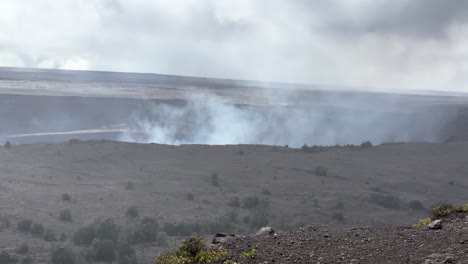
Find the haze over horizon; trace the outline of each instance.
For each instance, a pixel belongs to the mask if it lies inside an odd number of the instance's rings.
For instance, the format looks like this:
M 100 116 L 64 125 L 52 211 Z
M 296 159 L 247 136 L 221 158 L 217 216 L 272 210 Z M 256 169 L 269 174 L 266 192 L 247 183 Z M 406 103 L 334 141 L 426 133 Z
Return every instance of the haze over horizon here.
M 457 1 L 418 0 L 376 1 L 269 1 L 267 5 L 259 1 L 206 0 L 166 1 L 128 0 L 61 1 L 41 0 L 32 2 L 23 0 L 5 0 L 0 3 L 0 66 L 132 72 L 142 72 L 204 77 L 316 84 L 394 90 L 430 90 L 468 92 L 468 3 Z

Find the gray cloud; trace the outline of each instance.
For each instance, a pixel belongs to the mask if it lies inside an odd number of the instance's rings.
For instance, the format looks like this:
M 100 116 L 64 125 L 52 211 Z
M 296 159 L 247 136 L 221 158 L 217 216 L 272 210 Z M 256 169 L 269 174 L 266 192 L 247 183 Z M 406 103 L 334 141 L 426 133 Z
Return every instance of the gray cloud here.
M 341 16 L 337 17 L 332 17 L 330 23 L 325 26 L 326 30 L 334 30 L 339 34 L 344 34 L 348 36 L 359 36 L 362 34 L 385 34 L 400 35 L 412 38 L 425 38 L 434 39 L 447 37 L 448 32 L 452 26 L 465 26 L 468 21 L 468 2 L 464 1 L 412 0 L 414 1 L 403 0 L 387 1 L 378 0 L 369 2 L 354 12 L 348 12 L 335 3 L 329 7 L 341 9 Z
M 0 65 L 7 66 L 151 72 L 185 75 L 314 83 L 344 86 L 371 87 L 390 89 L 426 89 L 468 91 L 468 52 L 464 47 L 468 45 L 467 5 L 465 1 L 410 0 L 340 1 L 336 0 L 258 1 L 239 0 L 173 1 L 126 0 L 66 0 L 62 1 L 40 0 L 34 2 L 23 0 L 5 0 L 0 2 Z

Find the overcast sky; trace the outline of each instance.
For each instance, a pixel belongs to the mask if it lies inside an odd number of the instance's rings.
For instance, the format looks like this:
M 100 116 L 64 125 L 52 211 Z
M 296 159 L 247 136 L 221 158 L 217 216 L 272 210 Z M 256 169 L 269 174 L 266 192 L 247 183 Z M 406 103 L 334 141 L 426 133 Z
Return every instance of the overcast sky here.
M 317 84 L 395 89 L 425 89 L 468 92 L 468 1 L 460 0 L 287 0 L 165 0 L 0 0 L 0 66 L 11 66 L 163 73 L 168 74 L 310 83 Z

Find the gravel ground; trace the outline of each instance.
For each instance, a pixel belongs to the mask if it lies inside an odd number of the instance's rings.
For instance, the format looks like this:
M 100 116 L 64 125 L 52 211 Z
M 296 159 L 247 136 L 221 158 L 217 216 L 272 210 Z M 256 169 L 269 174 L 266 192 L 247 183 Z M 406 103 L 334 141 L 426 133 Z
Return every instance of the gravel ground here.
M 232 239 L 225 244 L 225 248 L 229 250 L 233 259 L 241 263 L 427 263 L 468 263 L 468 214 L 456 214 L 443 220 L 443 226 L 441 230 L 418 229 L 403 227 L 375 229 L 359 228 L 343 230 L 329 231 L 324 230 L 316 231 L 311 227 L 305 227 L 293 232 Z M 241 255 L 245 252 L 249 252 L 253 247 L 257 250 L 252 259 L 247 259 Z

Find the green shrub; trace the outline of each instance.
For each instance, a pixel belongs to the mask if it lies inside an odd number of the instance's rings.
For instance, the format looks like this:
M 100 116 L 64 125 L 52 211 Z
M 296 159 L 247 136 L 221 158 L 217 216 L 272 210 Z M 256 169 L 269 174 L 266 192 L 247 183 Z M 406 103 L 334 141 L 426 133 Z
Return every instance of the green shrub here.
M 441 203 L 433 205 L 430 211 L 430 217 L 433 219 L 435 219 L 448 216 L 456 212 L 457 212 L 457 206 L 454 205 L 450 203 Z
M 368 202 L 371 203 L 381 206 L 385 208 L 394 209 L 400 209 L 404 207 L 404 205 L 399 198 L 391 195 L 377 194 L 373 194 L 369 197 Z
M 257 208 L 260 204 L 260 199 L 256 196 L 251 196 L 244 198 L 242 201 L 242 207 L 248 209 L 252 209 Z
M 31 228 L 31 232 L 32 234 L 40 236 L 43 235 L 43 234 L 45 230 L 43 225 L 38 223 L 34 223 Z
M 15 252 L 17 254 L 24 255 L 28 254 L 29 250 L 29 246 L 26 244 L 24 243 L 16 247 Z
M 157 241 L 158 235 L 160 228 L 159 222 L 155 219 L 150 217 L 144 217 L 138 224 L 131 232 L 131 242 L 135 244 L 151 242 L 153 242 Z
M 108 219 L 103 220 L 99 220 L 94 224 L 95 234 L 94 234 L 96 239 L 105 240 L 110 240 L 114 242 L 117 242 L 119 235 L 120 231 L 118 226 L 116 225 L 112 219 L 106 218 Z
M 8 251 L 4 250 L 0 252 L 0 263 L 3 264 L 17 263 L 18 262 L 18 258 L 13 254 L 10 254 Z
M 72 201 L 71 200 L 71 198 L 69 194 L 67 193 L 63 193 L 62 196 L 62 200 L 68 202 Z
M 201 236 L 190 236 L 190 237 L 182 241 L 182 242 L 178 250 L 177 249 L 177 254 L 178 256 L 194 258 L 198 253 L 206 249 L 206 246 Z
M 71 222 L 72 220 L 72 214 L 70 210 L 68 209 L 64 209 L 59 212 L 59 220 L 65 222 Z
M 30 219 L 24 219 L 17 223 L 17 229 L 24 232 L 29 232 L 31 229 L 32 224 L 32 220 Z
M 175 264 L 184 263 L 182 262 L 181 262 L 179 257 L 173 252 L 164 252 L 166 253 L 161 253 L 155 260 L 155 264 Z
M 433 220 L 429 217 L 428 218 L 420 219 L 420 220 L 417 224 L 413 224 L 412 227 L 415 228 L 421 228 L 426 226 L 430 224 Z
M 50 229 L 46 229 L 43 235 L 42 236 L 43 240 L 47 241 L 48 242 L 57 241 L 56 235 L 55 232 Z
M 243 252 L 242 255 L 245 259 L 253 259 L 255 256 L 257 252 L 257 249 L 253 248 L 251 250 L 247 252 Z
M 73 242 L 77 245 L 91 245 L 95 237 L 95 229 L 93 225 L 88 225 L 90 226 L 85 226 L 78 229 L 79 230 L 75 232 L 73 236 Z
M 50 261 L 51 264 L 74 264 L 76 259 L 75 254 L 71 248 L 61 246 L 57 246 L 52 248 L 51 254 Z
M 138 218 L 139 216 L 139 211 L 137 207 L 138 206 L 133 205 L 133 206 L 128 207 L 126 211 L 126 216 L 130 218 Z
M 232 207 L 239 208 L 241 205 L 241 203 L 238 197 L 234 197 L 228 201 L 227 206 Z
M 32 264 L 34 261 L 32 257 L 28 255 L 26 256 L 25 256 L 20 260 L 19 264 Z
M 115 260 L 116 256 L 115 251 L 116 247 L 114 242 L 110 240 L 94 240 L 91 246 L 94 256 L 94 261 L 99 262 L 111 262 Z

